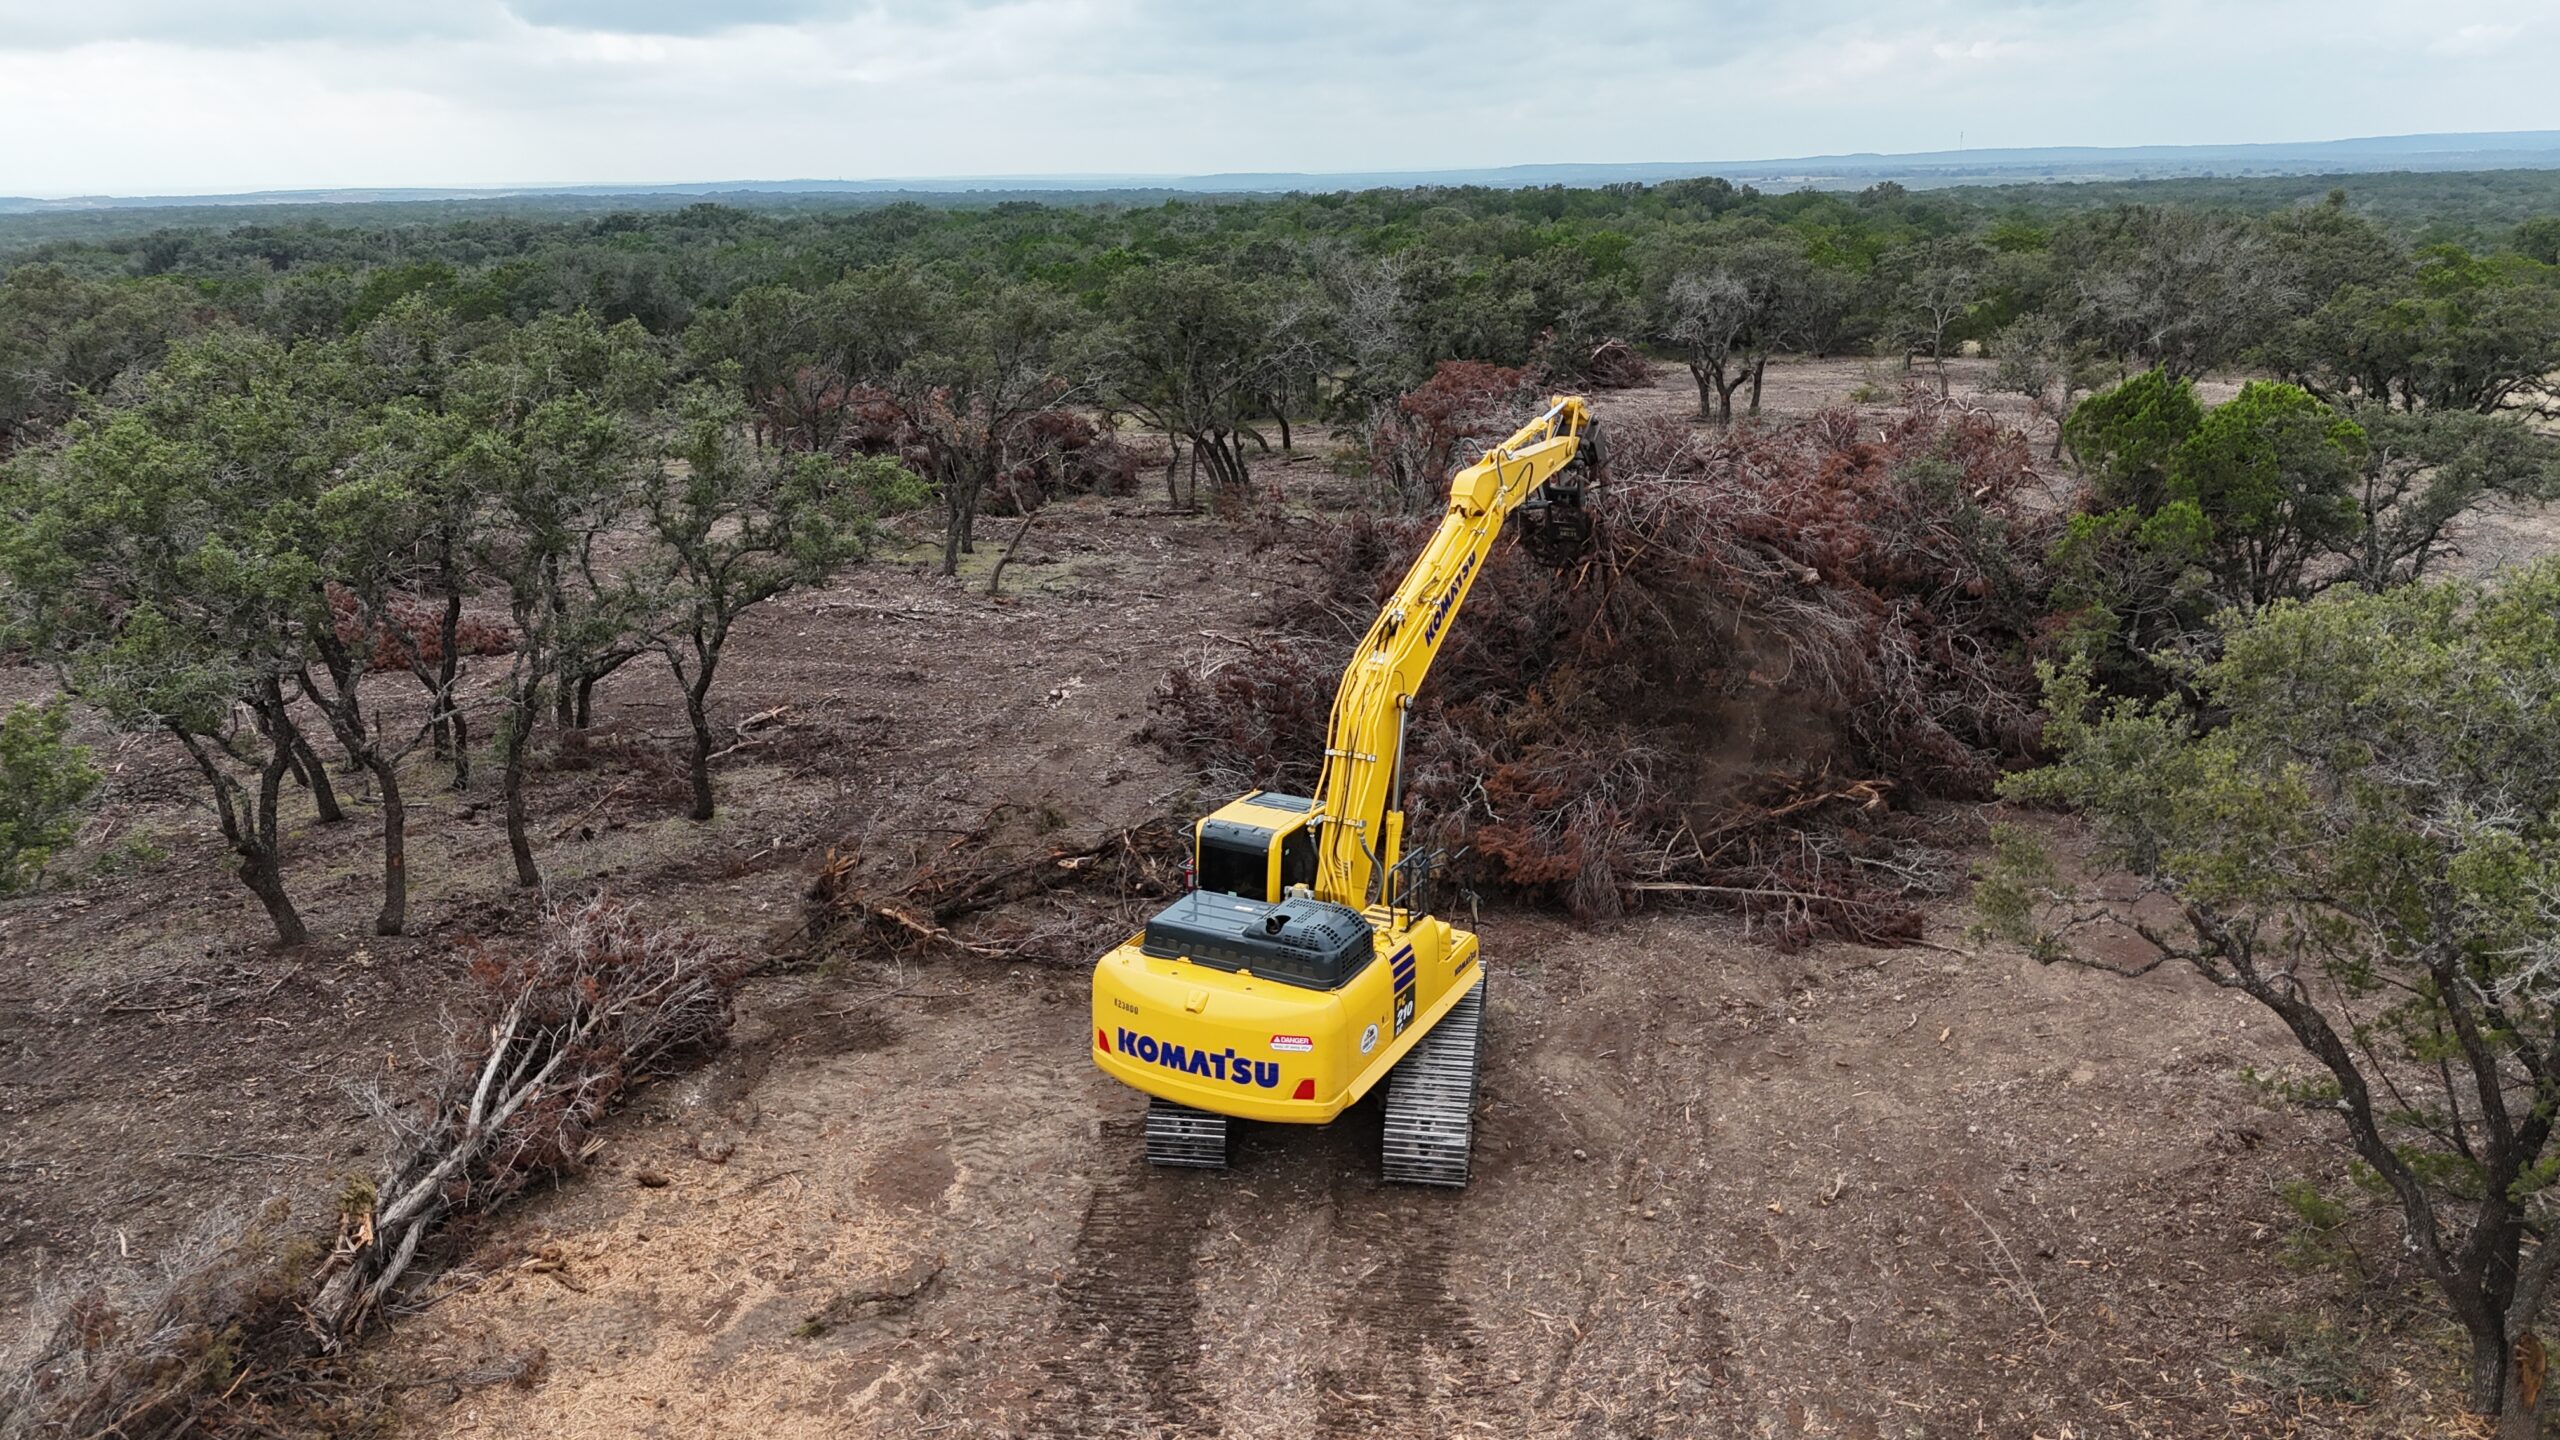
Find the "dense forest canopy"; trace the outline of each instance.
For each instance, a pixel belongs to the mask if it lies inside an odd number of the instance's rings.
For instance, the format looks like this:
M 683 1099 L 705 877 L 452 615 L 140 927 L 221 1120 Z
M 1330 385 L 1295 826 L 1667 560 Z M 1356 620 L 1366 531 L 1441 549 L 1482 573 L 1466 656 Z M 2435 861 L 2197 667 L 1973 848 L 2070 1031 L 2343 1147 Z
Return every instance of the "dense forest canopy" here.
M 714 203 L 592 212 L 598 197 L 176 213 L 230 224 L 165 225 L 172 212 L 101 211 L 93 236 L 25 243 L 73 216 L 0 219 L 0 354 L 0 447 L 17 444 L 180 336 L 228 322 L 289 342 L 355 335 L 411 294 L 467 324 L 517 324 L 576 310 L 672 340 L 729 311 L 902 266 L 958 300 L 1023 285 L 1083 310 L 1093 331 L 1148 322 L 1129 307 L 1171 302 L 1132 274 L 1184 266 L 1239 290 L 1210 308 L 1275 352 L 1241 404 L 1304 414 L 1325 402 L 1357 414 L 1421 381 L 1440 360 L 1542 365 L 1559 380 L 1580 380 L 1596 343 L 1617 336 L 1690 361 L 1704 408 L 1728 416 L 1773 351 L 1943 356 L 1974 342 L 2023 365 L 2018 382 L 2059 407 L 2096 380 L 2088 361 L 2182 373 L 2247 362 L 2327 394 L 2384 392 L 2477 404 L 2549 369 L 2554 263 L 2560 261 L 2560 172 L 2516 171 L 1947 189 L 1769 193 L 1711 178 L 1575 189 L 1418 189 L 1130 204 L 960 198 L 934 205 L 781 196 L 752 210 Z M 2430 341 L 2460 330 L 2459 355 Z
M 423 232 L 472 220 L 513 219 L 570 228 L 610 214 L 668 214 L 708 202 L 781 220 L 844 217 L 907 204 L 966 214 L 1028 203 L 1070 210 L 1131 211 L 1168 205 L 1278 208 L 1311 201 L 1308 195 L 1189 192 L 1169 189 L 913 191 L 771 191 L 565 193 L 405 199 L 103 205 L 0 214 L 0 256 L 41 249 L 68 261 L 68 251 L 93 247 L 127 253 L 122 244 L 166 231 L 214 231 L 253 228 Z M 1986 215 L 2021 211 L 2052 216 L 2124 204 L 2175 204 L 2258 214 L 2319 201 L 2333 190 L 2345 190 L 2352 210 L 2404 238 L 2490 244 L 2517 222 L 2560 211 L 2560 169 L 2486 171 L 2357 173 L 1960 185 L 1927 190 L 1932 200 Z M 1550 188 L 1368 192 L 1375 195 L 1459 196 L 1463 205 L 1556 193 Z M 1837 188 L 1802 192 L 1847 196 Z
M 1133 192 L 939 195 L 741 194 L 715 203 L 684 196 L 539 196 L 407 202 L 106 209 L 0 216 L 0 256 L 59 265 L 88 279 L 182 276 L 221 301 L 236 287 L 302 272 L 430 264 L 484 272 L 521 305 L 526 273 L 591 265 L 604 253 L 651 272 L 689 303 L 715 302 L 747 284 L 817 278 L 894 256 L 951 260 L 1091 291 L 1130 258 L 1246 258 L 1254 245 L 1347 241 L 1372 254 L 1423 248 L 1514 260 L 1551 251 L 1575 251 L 1603 275 L 1621 268 L 1635 242 L 1664 227 L 1703 221 L 1762 222 L 1791 231 L 1838 259 L 1868 258 L 1916 235 L 1976 234 L 2008 249 L 2031 248 L 2072 217 L 2134 204 L 2260 215 L 2336 202 L 2398 241 L 2492 250 L 2518 245 L 2517 226 L 2560 213 L 2560 171 L 2523 170 L 2012 185 L 1909 191 L 1888 182 L 1861 192 L 1768 193 L 1711 178 L 1589 188 L 1387 190 L 1264 197 Z

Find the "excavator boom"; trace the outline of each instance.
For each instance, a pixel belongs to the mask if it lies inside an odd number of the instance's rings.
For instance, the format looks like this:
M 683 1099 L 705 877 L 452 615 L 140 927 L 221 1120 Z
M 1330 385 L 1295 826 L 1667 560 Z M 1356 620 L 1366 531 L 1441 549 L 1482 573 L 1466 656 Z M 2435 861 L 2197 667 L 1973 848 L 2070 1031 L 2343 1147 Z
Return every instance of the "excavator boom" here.
M 1596 438 L 1587 406 L 1579 398 L 1557 397 L 1547 410 L 1454 477 L 1444 518 L 1354 652 L 1332 706 L 1319 798 L 1316 897 L 1358 909 L 1395 900 L 1391 879 L 1402 858 L 1401 793 L 1411 702 L 1444 644 L 1507 519 L 1524 509 L 1569 510 L 1579 519 L 1579 487 L 1548 487 L 1579 459 L 1587 467 Z

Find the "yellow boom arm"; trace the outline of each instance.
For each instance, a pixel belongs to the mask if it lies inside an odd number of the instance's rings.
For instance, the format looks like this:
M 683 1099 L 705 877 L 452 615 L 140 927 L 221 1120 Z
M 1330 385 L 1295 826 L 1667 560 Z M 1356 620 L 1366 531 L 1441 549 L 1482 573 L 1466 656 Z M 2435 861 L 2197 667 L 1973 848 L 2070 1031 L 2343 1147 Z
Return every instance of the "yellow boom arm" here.
M 1358 647 L 1337 692 L 1328 727 L 1322 776 L 1317 790 L 1318 862 L 1314 891 L 1318 898 L 1359 909 L 1393 900 L 1388 881 L 1402 857 L 1404 740 L 1411 704 L 1508 517 L 1528 503 L 1590 443 L 1592 418 L 1582 399 L 1557 396 L 1549 409 L 1453 478 L 1446 516 Z

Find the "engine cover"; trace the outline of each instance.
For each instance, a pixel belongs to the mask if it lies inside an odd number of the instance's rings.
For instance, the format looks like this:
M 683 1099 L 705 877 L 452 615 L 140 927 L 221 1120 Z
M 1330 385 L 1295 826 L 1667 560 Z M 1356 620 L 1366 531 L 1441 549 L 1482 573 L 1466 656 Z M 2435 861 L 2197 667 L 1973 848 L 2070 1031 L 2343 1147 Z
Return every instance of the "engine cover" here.
M 1372 926 L 1358 910 L 1298 896 L 1273 903 L 1207 890 L 1187 893 L 1146 922 L 1142 940 L 1143 954 L 1160 959 L 1183 958 L 1196 965 L 1233 972 L 1244 971 L 1293 985 L 1328 990 L 1339 988 L 1376 957 Z

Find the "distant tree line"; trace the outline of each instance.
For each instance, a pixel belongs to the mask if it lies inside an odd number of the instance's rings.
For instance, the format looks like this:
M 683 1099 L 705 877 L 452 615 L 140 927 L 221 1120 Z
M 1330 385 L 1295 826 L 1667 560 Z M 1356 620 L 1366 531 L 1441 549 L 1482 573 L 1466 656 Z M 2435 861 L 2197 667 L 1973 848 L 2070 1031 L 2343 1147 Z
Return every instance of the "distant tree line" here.
M 833 212 L 751 211 L 709 204 L 558 219 L 500 214 L 422 224 L 255 223 L 185 228 L 29 248 L 0 285 L 0 444 L 49 423 L 178 336 L 221 322 L 289 341 L 350 336 L 411 295 L 465 322 L 531 320 L 580 310 L 672 342 L 708 322 L 715 343 L 789 359 L 815 326 L 839 332 L 812 356 L 839 381 L 883 382 L 902 365 L 942 354 L 844 345 L 846 285 L 879 290 L 883 271 L 935 292 L 943 321 L 1036 297 L 1059 335 L 1085 342 L 1112 327 L 1118 389 L 1097 388 L 1088 345 L 1047 347 L 1051 378 L 1090 401 L 1175 405 L 1213 478 L 1231 478 L 1266 424 L 1360 413 L 1454 358 L 1582 376 L 1599 341 L 1619 336 L 1688 362 L 1710 415 L 1749 411 L 1771 354 L 1882 354 L 1937 363 L 1972 343 L 2003 359 L 2010 382 L 2058 416 L 2095 379 L 2156 364 L 2179 376 L 2231 365 L 2262 366 L 2317 391 L 2389 392 L 2403 401 L 2483 403 L 2552 370 L 2560 183 L 2525 171 L 2516 176 L 2360 177 L 2322 197 L 2260 181 L 1770 194 L 1712 179 L 1580 189 L 1387 191 L 1129 206 L 1008 203 L 940 209 L 909 203 Z M 2365 198 L 2424 182 L 2430 196 L 2476 191 L 2506 204 L 2496 225 L 2416 223 Z

